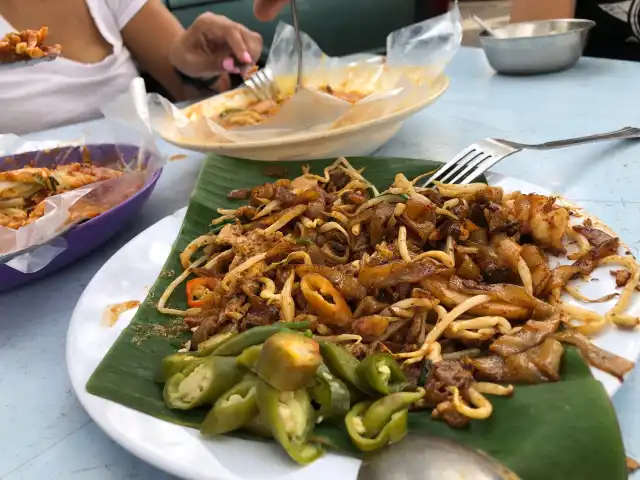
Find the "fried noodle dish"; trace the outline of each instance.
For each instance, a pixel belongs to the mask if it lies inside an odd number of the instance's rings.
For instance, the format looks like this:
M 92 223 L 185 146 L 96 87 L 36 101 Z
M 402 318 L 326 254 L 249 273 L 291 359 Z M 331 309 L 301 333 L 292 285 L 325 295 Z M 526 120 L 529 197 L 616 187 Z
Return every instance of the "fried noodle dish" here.
M 47 26 L 39 29 L 41 30 L 26 30 L 19 32 L 12 32 L 4 36 L 0 41 L 0 63 L 9 63 L 24 60 L 36 59 L 44 57 L 56 57 L 60 55 L 62 50 L 60 45 L 46 45 L 45 41 L 49 33 Z
M 400 172 L 387 190 L 380 192 L 343 158 L 316 175 L 307 169 L 296 180 L 283 179 L 247 190 L 232 191 L 229 198 L 249 200 L 247 204 L 236 209 L 220 209 L 211 232 L 194 239 L 179 256 L 184 271 L 173 279 L 156 306 L 162 314 L 181 316 L 194 333 L 185 348 L 193 351 L 216 335 L 238 333 L 266 325 L 309 322 L 308 336 L 321 345 L 340 346 L 342 353 L 364 364 L 369 356 L 395 359 L 394 366 L 382 364 L 377 369 L 384 382 L 391 382 L 397 374 L 424 393 L 410 408 L 429 411 L 432 417 L 456 427 L 491 416 L 493 408 L 488 396 L 511 396 L 515 383 L 531 384 L 558 381 L 565 344 L 574 344 L 590 364 L 621 379 L 634 363 L 596 347 L 587 339 L 612 324 L 623 329 L 636 328 L 639 319 L 624 313 L 640 280 L 640 271 L 632 255 L 619 255 L 619 240 L 587 221 L 571 225 L 572 212 L 549 196 L 504 191 L 481 183 L 466 185 L 438 184 L 433 188 L 419 187 L 423 175 L 410 181 Z M 620 291 L 601 299 L 587 299 L 569 281 L 587 277 L 598 265 L 617 265 L 616 278 Z M 600 302 L 617 298 L 614 306 L 604 315 L 562 301 L 565 292 L 584 302 Z M 189 308 L 182 310 L 167 306 L 172 292 L 185 287 Z M 567 256 L 571 263 L 553 267 L 548 256 Z M 576 253 L 566 254 L 569 242 L 580 247 Z M 356 421 L 355 432 L 364 432 Z
M 242 127 L 259 125 L 271 117 L 277 114 L 287 98 L 270 99 L 264 100 L 265 99 L 252 98 L 246 107 L 242 108 L 228 108 L 219 113 L 214 119 L 221 126 L 228 129 Z M 366 97 L 367 94 L 355 91 L 344 91 L 332 88 L 329 84 L 318 89 L 320 91 L 350 103 L 354 104 Z
M 97 182 L 120 177 L 122 172 L 114 169 L 78 163 L 71 163 L 50 168 L 42 167 L 28 167 L 16 170 L 0 172 L 0 226 L 14 229 L 18 229 L 35 221 L 45 214 L 46 198 L 59 194 L 84 187 Z M 96 215 L 100 212 L 96 210 Z

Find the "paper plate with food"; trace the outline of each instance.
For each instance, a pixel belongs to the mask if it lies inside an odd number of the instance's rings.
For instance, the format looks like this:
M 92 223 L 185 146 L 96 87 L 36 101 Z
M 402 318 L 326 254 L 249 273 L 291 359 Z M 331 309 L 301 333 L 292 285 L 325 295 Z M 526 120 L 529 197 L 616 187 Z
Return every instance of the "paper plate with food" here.
M 610 399 L 640 354 L 638 282 L 640 273 L 635 259 L 617 236 L 598 220 L 536 186 L 515 179 L 491 176 L 486 184 L 421 186 L 421 181 L 437 164 L 423 160 L 360 158 L 278 164 L 280 179 L 270 178 L 259 163 L 228 158 L 212 158 L 205 164 L 187 211 L 168 217 L 137 237 L 110 260 L 90 283 L 74 311 L 67 342 L 67 365 L 75 392 L 93 419 L 116 441 L 147 461 L 178 476 L 195 479 L 356 478 L 361 460 L 402 439 L 408 431 L 443 436 L 486 451 L 526 480 L 626 478 L 625 453 Z M 105 324 L 101 318 L 106 306 L 134 300 L 143 301 L 134 316 Z
M 244 87 L 204 100 L 181 111 L 159 95 L 151 95 L 149 101 L 153 127 L 165 140 L 185 148 L 260 160 L 285 160 L 368 154 L 390 139 L 397 131 L 405 118 L 434 102 L 448 87 L 448 80 L 442 71 L 460 46 L 461 32 L 459 12 L 456 7 L 447 14 L 391 33 L 387 40 L 386 58 L 362 55 L 337 58 L 327 57 L 311 38 L 303 34 L 303 88 L 295 92 L 297 68 L 293 28 L 283 23 L 277 28 L 265 69 L 274 81 L 274 96 L 270 99 L 260 99 L 249 89 Z

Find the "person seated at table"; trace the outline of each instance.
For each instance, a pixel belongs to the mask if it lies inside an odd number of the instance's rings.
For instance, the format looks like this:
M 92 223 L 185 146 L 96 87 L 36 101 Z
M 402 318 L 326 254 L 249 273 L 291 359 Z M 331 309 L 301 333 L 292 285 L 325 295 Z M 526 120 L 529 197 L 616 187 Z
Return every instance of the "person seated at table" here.
M 0 0 L 0 39 L 9 32 L 49 27 L 48 43 L 62 45 L 62 56 L 54 61 L 32 66 L 0 71 L 0 132 L 21 134 L 99 117 L 101 106 L 125 91 L 140 69 L 154 77 L 176 101 L 203 95 L 204 89 L 223 90 L 230 87 L 228 73 L 239 73 L 239 66 L 252 66 L 261 55 L 263 42 L 260 35 L 226 17 L 208 13 L 201 14 L 186 31 L 161 0 Z
M 640 0 L 513 0 L 511 8 L 511 22 L 566 18 L 576 18 L 593 20 L 597 23 L 591 32 L 585 52 L 587 56 L 640 61 Z

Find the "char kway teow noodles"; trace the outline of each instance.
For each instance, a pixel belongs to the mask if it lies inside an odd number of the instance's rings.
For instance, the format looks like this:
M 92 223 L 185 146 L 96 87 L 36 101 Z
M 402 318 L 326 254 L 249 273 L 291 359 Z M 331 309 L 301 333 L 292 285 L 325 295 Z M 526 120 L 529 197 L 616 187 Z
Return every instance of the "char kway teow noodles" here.
M 493 415 L 492 396 L 512 396 L 519 385 L 559 381 L 565 344 L 574 345 L 591 365 L 621 379 L 634 364 L 591 344 L 588 338 L 608 327 L 632 329 L 639 321 L 625 312 L 640 280 L 640 272 L 632 255 L 619 254 L 619 240 L 588 220 L 575 221 L 578 215 L 552 197 L 505 191 L 485 184 L 420 186 L 421 177 L 411 180 L 398 172 L 392 185 L 381 193 L 343 158 L 319 174 L 305 170 L 301 176 L 228 193 L 230 198 L 246 200 L 242 207 L 220 210 L 210 232 L 192 240 L 179 256 L 184 272 L 177 274 L 156 305 L 161 313 L 182 318 L 194 334 L 181 351 L 164 359 L 158 373 L 167 407 L 182 410 L 205 406 L 211 408 L 200 430 L 205 435 L 221 434 L 241 429 L 276 439 L 295 461 L 308 464 L 323 452 L 310 433 L 322 421 L 343 424 L 354 446 L 367 453 L 399 440 L 406 434 L 408 411 L 418 411 L 458 429 Z M 568 282 L 587 277 L 600 265 L 611 266 L 619 290 L 602 299 L 588 299 Z M 603 315 L 564 301 L 568 294 L 584 302 L 616 301 L 613 307 Z M 170 295 L 180 288 L 186 292 L 188 309 L 171 308 Z M 548 257 L 567 256 L 571 263 L 553 266 Z

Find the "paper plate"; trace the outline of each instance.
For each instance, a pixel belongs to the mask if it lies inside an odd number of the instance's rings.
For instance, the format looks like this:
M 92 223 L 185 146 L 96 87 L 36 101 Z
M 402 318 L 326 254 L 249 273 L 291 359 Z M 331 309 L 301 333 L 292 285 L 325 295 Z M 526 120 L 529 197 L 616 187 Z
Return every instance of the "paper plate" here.
M 416 104 L 383 117 L 356 124 L 321 132 L 296 135 L 256 142 L 226 143 L 215 141 L 195 141 L 182 137 L 175 133 L 158 131 L 159 135 L 168 142 L 185 149 L 219 154 L 233 157 L 264 161 L 308 160 L 320 158 L 328 158 L 344 156 L 366 156 L 376 150 L 395 135 L 406 118 L 426 108 L 438 99 L 449 88 L 449 78 L 441 74 L 434 82 L 426 95 Z

